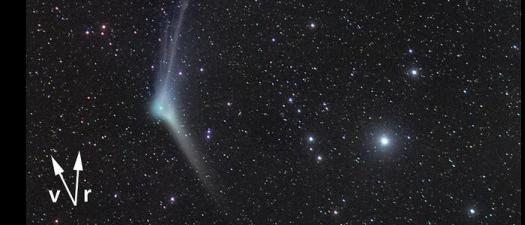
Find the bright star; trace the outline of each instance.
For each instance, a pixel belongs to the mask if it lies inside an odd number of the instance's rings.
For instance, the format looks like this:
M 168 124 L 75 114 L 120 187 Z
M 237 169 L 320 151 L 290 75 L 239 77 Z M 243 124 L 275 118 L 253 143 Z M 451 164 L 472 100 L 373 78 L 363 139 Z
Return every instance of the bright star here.
M 211 128 L 208 128 L 206 132 L 206 139 L 210 139 L 211 137 Z
M 381 142 L 379 143 L 383 146 L 387 146 L 390 142 L 390 139 L 388 137 L 384 136 L 382 136 L 379 141 Z
M 475 208 L 469 208 L 468 211 L 468 216 L 471 218 L 476 216 L 477 214 L 477 212 Z
M 410 72 L 411 75 L 416 76 L 418 73 L 417 69 L 411 69 Z
M 474 216 L 477 212 L 474 208 L 470 208 L 468 211 L 468 213 L 472 216 Z
M 309 136 L 308 139 L 309 142 L 313 142 L 314 140 L 315 139 L 311 136 Z

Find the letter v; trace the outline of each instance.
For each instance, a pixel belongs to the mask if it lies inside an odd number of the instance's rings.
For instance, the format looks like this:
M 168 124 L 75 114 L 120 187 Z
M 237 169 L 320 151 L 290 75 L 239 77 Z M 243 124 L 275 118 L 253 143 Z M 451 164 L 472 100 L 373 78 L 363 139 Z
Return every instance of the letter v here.
M 54 197 L 52 190 L 49 190 L 49 193 L 51 197 L 53 203 L 56 203 L 58 199 L 60 192 L 60 190 L 57 190 L 56 194 Z

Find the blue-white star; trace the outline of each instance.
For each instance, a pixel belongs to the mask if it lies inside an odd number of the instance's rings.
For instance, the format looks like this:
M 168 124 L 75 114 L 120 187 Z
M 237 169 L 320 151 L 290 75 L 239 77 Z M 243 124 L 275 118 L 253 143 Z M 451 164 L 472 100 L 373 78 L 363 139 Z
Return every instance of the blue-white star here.
M 410 75 L 415 76 L 419 75 L 418 74 L 418 70 L 416 69 L 412 69 L 409 71 Z
M 476 216 L 477 214 L 477 210 L 474 208 L 469 208 L 468 211 L 468 216 L 471 217 L 471 218 Z
M 379 141 L 382 147 L 383 146 L 388 146 L 390 143 L 390 139 L 388 137 L 384 136 L 382 136 Z

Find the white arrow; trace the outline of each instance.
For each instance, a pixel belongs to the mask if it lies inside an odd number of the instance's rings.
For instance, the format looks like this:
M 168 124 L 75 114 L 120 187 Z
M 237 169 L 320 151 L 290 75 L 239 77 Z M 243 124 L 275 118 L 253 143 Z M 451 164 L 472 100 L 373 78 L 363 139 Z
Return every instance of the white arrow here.
M 59 176 L 61 179 L 62 183 L 63 183 L 70 198 L 75 206 L 76 206 L 76 199 L 74 199 L 64 179 L 62 174 L 64 171 L 61 167 L 56 161 L 53 157 L 51 157 L 53 166 L 54 174 Z
M 79 174 L 80 171 L 83 171 L 83 168 L 81 158 L 80 152 L 79 151 L 76 160 L 76 162 L 75 162 L 73 170 L 76 170 L 76 179 L 75 196 L 75 203 L 77 202 L 78 192 Z

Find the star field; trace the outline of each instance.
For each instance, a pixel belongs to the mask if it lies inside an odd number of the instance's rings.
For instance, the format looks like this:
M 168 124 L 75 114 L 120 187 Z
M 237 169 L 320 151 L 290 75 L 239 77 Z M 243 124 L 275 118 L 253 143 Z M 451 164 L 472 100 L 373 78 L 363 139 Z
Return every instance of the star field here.
M 331 1 L 313 3 L 304 1 L 211 1 L 189 0 L 179 36 L 166 35 L 166 27 L 175 22 L 181 7 L 180 1 L 94 1 L 37 0 L 27 2 L 26 53 L 26 224 L 331 224 L 521 224 L 521 1 L 385 1 L 377 2 Z M 82 154 L 83 166 L 80 187 L 92 189 L 89 202 L 81 202 L 74 208 L 63 190 L 57 203 L 52 203 L 47 190 L 61 188 L 62 183 L 53 173 L 50 156 L 54 157 L 65 169 L 64 177 L 70 186 L 74 181 L 73 164 L 79 150 Z M 155 88 L 163 63 L 174 63 L 170 95 L 155 103 Z M 174 62 L 166 62 L 161 53 L 167 40 L 178 41 Z M 182 129 L 169 129 L 155 114 L 181 122 Z M 191 147 L 175 139 L 174 135 L 192 141 Z M 199 154 L 190 161 L 185 153 L 188 149 Z M 209 171 L 194 167 L 196 160 Z

